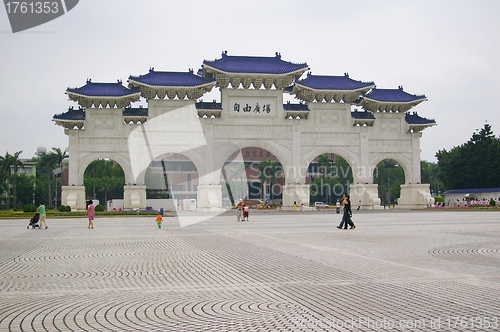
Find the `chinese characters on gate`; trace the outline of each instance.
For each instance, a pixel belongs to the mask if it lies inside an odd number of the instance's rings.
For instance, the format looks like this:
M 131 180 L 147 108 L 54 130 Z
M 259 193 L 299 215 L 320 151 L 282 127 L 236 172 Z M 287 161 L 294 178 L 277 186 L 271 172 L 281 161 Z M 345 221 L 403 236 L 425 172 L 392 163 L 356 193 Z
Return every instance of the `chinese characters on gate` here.
M 240 112 L 241 109 L 243 113 L 244 112 L 263 113 L 270 113 L 271 109 L 270 104 L 266 104 L 262 105 L 262 108 L 257 102 L 253 107 L 247 103 L 244 107 L 241 107 L 239 103 L 235 103 L 233 108 L 235 113 L 236 112 Z

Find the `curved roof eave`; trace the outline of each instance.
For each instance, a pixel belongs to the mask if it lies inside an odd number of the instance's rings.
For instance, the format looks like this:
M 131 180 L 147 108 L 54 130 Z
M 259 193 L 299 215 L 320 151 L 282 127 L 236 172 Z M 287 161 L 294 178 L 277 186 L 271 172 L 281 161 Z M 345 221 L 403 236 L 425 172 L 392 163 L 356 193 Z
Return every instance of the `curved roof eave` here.
M 338 93 L 344 93 L 361 92 L 366 90 L 367 91 L 374 88 L 376 85 L 374 84 L 369 86 L 356 89 L 348 90 L 342 90 L 322 89 L 315 89 L 301 84 L 297 82 L 295 82 L 295 85 L 308 90 L 315 91 L 330 91 Z
M 204 68 L 208 67 L 211 71 L 224 74 L 230 76 L 240 75 L 243 74 L 253 76 L 267 76 L 276 77 L 294 74 L 296 75 L 300 73 L 301 76 L 305 71 L 309 69 L 310 68 L 306 65 L 302 68 L 292 71 L 278 74 L 272 73 L 265 73 L 243 72 L 232 72 L 224 71 L 220 69 L 213 67 L 207 64 L 204 64 Z
M 189 86 L 177 86 L 173 85 L 169 86 L 151 85 L 146 83 L 139 82 L 132 79 L 128 79 L 130 85 L 131 81 L 134 84 L 138 86 L 145 86 L 149 88 L 153 88 L 157 89 L 161 88 L 166 89 L 174 89 L 172 88 L 179 89 L 186 89 L 199 88 L 212 85 L 214 87 L 217 83 L 215 80 L 211 82 L 205 83 L 199 85 Z
M 124 98 L 135 97 L 140 98 L 141 92 L 135 92 L 131 94 L 120 96 L 90 96 L 67 91 L 68 97 L 72 98 L 71 97 L 71 95 L 78 97 L 80 97 L 92 99 L 96 99 L 100 98 L 101 99 L 105 98 L 112 99 L 119 99 Z
M 415 104 L 415 105 L 427 100 L 426 96 L 420 99 L 416 99 L 412 101 L 382 101 L 374 99 L 368 98 L 370 97 L 363 96 L 363 101 L 362 99 L 361 103 L 366 100 L 367 101 L 374 103 L 381 104 Z

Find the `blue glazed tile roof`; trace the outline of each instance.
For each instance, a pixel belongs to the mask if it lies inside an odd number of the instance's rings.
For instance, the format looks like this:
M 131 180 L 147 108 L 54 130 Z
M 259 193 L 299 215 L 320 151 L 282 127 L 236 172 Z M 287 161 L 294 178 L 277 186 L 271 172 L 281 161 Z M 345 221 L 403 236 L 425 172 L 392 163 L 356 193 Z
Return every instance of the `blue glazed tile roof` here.
M 304 71 L 308 69 L 307 63 L 297 64 L 281 60 L 281 55 L 277 53 L 275 57 L 240 56 L 228 56 L 226 52 L 222 53 L 222 57 L 213 61 L 204 60 L 203 64 L 219 70 L 223 72 L 236 73 L 274 74 L 286 74 L 302 70 Z
M 197 102 L 195 105 L 198 110 L 222 110 L 222 105 L 221 103 L 213 102 Z
M 143 108 L 141 107 L 137 108 L 127 107 L 126 109 L 125 107 L 122 113 L 124 117 L 130 117 L 134 116 L 141 117 L 147 117 L 148 115 L 148 108 Z
M 369 93 L 365 94 L 364 97 L 377 101 L 382 102 L 401 102 L 399 103 L 411 102 L 419 100 L 426 99 L 426 95 L 412 95 L 404 91 L 402 87 L 397 88 L 399 89 L 380 89 L 376 88 L 372 89 Z
M 217 82 L 215 78 L 207 78 L 196 75 L 192 71 L 186 72 L 168 72 L 154 71 L 153 67 L 147 74 L 139 76 L 129 76 L 129 83 L 131 80 L 136 82 L 141 83 L 152 86 L 176 86 L 191 87 L 198 86 L 213 82 Z
M 411 113 L 407 112 L 405 115 L 405 119 L 408 124 L 423 125 L 430 124 L 434 124 L 436 123 L 435 120 L 431 119 L 424 118 L 419 116 L 416 112 Z
M 82 121 L 85 120 L 85 113 L 84 109 L 81 108 L 75 109 L 72 107 L 70 107 L 67 112 L 56 115 L 53 116 L 53 119 L 62 120 Z
M 477 194 L 482 193 L 493 193 L 500 192 L 500 188 L 479 188 L 475 189 L 462 189 L 448 190 L 443 193 L 446 194 L 460 194 L 475 193 Z
M 283 104 L 283 107 L 285 111 L 310 111 L 307 104 L 298 103 L 300 104 L 285 103 L 287 104 Z
M 365 111 L 352 111 L 351 114 L 352 118 L 356 119 L 365 120 L 375 120 L 375 118 L 372 113 L 373 112 Z
M 88 80 L 86 84 L 82 87 L 78 88 L 68 88 L 66 93 L 72 93 L 86 96 L 91 97 L 122 97 L 141 93 L 140 91 L 135 89 L 130 89 L 122 85 L 121 80 L 116 83 L 95 83 Z
M 295 83 L 314 89 L 319 90 L 357 90 L 365 88 L 375 87 L 374 82 L 364 82 L 358 81 L 351 79 L 347 73 L 343 76 L 324 76 L 308 74 L 306 79 L 300 80 Z

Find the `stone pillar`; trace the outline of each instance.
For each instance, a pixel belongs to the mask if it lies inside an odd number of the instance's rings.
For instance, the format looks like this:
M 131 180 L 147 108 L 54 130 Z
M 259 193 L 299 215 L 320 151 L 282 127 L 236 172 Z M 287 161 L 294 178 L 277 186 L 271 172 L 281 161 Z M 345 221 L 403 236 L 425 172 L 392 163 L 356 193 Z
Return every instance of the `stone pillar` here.
M 129 186 L 125 185 L 124 188 L 124 210 L 131 209 L 146 209 L 146 186 L 136 186 L 138 185 Z
M 422 132 L 411 133 L 412 137 L 412 164 L 411 174 L 406 178 L 407 183 L 401 186 L 401 194 L 398 200 L 398 208 L 421 209 L 426 207 L 430 204 L 434 204 L 434 199 L 430 193 L 430 184 L 421 184 L 420 146 L 420 139 L 422 135 Z
M 69 138 L 68 152 L 69 156 L 68 175 L 68 186 L 79 186 L 83 185 L 83 175 L 81 179 L 79 177 L 79 130 L 74 130 L 64 129 Z
M 301 126 L 304 120 L 292 119 L 292 134 L 291 165 L 287 166 L 285 174 L 285 179 L 288 184 L 282 187 L 283 207 L 285 209 L 292 209 L 295 201 L 298 207 L 300 207 L 302 203 L 307 207 L 309 207 L 310 201 L 310 185 L 306 184 L 306 171 L 301 169 Z
M 361 201 L 361 209 L 375 209 L 380 208 L 381 201 L 378 195 L 378 185 L 373 183 L 373 170 L 370 166 L 369 157 L 369 135 L 367 127 L 360 127 L 360 154 L 359 165 L 357 169 L 353 169 L 353 177 L 356 184 L 351 185 L 349 192 L 352 206 L 356 207 L 359 201 Z
M 430 184 L 406 184 L 401 186 L 401 194 L 398 200 L 398 208 L 415 209 L 421 209 L 425 208 L 430 204 L 434 204 L 434 199 L 430 193 Z
M 204 212 L 222 212 L 222 185 L 199 185 L 197 189 L 197 211 Z
M 86 209 L 86 195 L 84 186 L 63 186 L 62 188 L 61 199 L 62 205 L 70 206 L 72 211 L 81 211 Z
M 79 211 L 86 210 L 86 195 L 85 188 L 83 185 L 83 177 L 79 179 L 79 153 L 78 149 L 79 145 L 79 130 L 65 129 L 65 134 L 68 135 L 68 150 L 69 156 L 68 179 L 68 186 L 62 186 L 61 195 L 61 204 L 66 205 L 71 207 L 72 211 Z
M 381 201 L 378 195 L 378 184 L 356 184 L 350 186 L 350 197 L 352 206 L 356 207 L 359 201 L 361 201 L 361 209 L 375 209 L 380 208 Z
M 419 184 L 421 181 L 421 162 L 420 155 L 421 151 L 420 146 L 420 139 L 422 136 L 422 132 L 416 132 L 411 134 L 412 142 L 412 167 L 411 176 L 406 181 L 406 183 L 415 183 Z
M 289 184 L 283 186 L 282 190 L 283 204 L 283 209 L 291 209 L 293 206 L 294 200 L 299 208 L 303 202 L 305 206 L 309 206 L 310 202 L 309 200 L 310 196 L 310 185 L 306 184 Z
M 204 169 L 202 170 L 198 170 L 199 174 L 204 174 L 198 178 L 199 184 L 197 190 L 197 211 L 202 212 L 222 212 L 222 187 L 220 184 L 220 169 L 216 169 L 214 156 L 213 123 L 212 119 L 206 119 L 204 127 L 204 134 L 206 142 L 203 153 Z

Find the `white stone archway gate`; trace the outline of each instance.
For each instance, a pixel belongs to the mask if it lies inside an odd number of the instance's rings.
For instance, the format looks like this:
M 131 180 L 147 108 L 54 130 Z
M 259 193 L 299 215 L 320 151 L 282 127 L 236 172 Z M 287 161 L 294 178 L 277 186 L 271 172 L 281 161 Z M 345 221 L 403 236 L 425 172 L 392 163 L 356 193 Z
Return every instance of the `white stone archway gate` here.
M 436 123 L 407 112 L 410 108 L 424 100 L 425 96 L 409 95 L 400 88 L 391 90 L 376 89 L 373 83 L 365 83 L 352 80 L 347 76 L 309 76 L 305 79 L 298 80 L 308 67 L 284 62 L 278 54 L 275 58 L 252 57 L 231 57 L 224 53 L 221 60 L 205 61 L 203 70 L 197 76 L 191 71 L 184 73 L 156 72 L 152 69 L 147 75 L 129 78 L 130 90 L 119 83 L 87 83 L 84 87 L 66 90 L 69 97 L 79 103 L 82 108 L 54 116 L 54 121 L 65 128 L 65 132 L 69 137 L 69 186 L 63 187 L 62 203 L 76 209 L 85 209 L 84 171 L 91 161 L 101 158 L 107 158 L 117 161 L 125 172 L 124 208 L 146 208 L 146 189 L 143 175 L 151 161 L 162 154 L 170 152 L 182 153 L 193 161 L 199 172 L 198 210 L 216 210 L 222 208 L 220 176 L 224 163 L 237 150 L 250 146 L 263 148 L 275 155 L 284 168 L 283 207 L 291 207 L 295 201 L 309 205 L 309 187 L 306 183 L 306 171 L 309 164 L 319 154 L 330 152 L 341 156 L 352 166 L 354 181 L 350 188 L 352 202 L 360 200 L 363 208 L 374 208 L 380 205 L 376 186 L 373 182 L 373 170 L 382 159 L 393 159 L 403 166 L 406 181 L 401 190 L 400 207 L 411 208 L 425 207 L 432 198 L 429 191 L 429 184 L 420 184 L 420 144 L 421 130 Z M 227 71 L 219 62 L 225 60 L 250 65 L 263 59 L 279 65 L 295 65 L 286 73 L 235 73 Z M 221 103 L 195 102 L 198 98 L 216 85 L 221 88 Z M 284 91 L 293 94 L 304 102 L 298 104 L 282 103 Z M 124 107 L 141 97 L 147 99 L 148 109 Z M 363 112 L 351 112 L 352 104 L 365 108 Z M 179 87 L 178 81 L 189 82 Z M 387 100 L 387 94 L 394 100 Z M 321 78 L 323 83 L 314 81 Z

